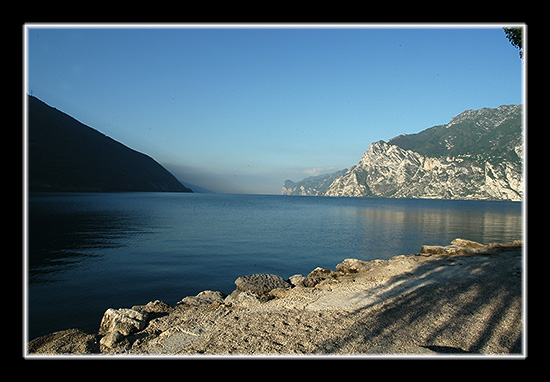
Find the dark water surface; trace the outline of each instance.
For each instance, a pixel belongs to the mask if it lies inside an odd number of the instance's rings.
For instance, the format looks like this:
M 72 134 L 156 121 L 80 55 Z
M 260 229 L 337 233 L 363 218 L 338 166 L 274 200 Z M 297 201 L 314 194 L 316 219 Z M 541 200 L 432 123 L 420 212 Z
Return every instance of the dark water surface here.
M 522 238 L 521 203 L 513 202 L 309 197 L 288 196 L 163 193 L 62 193 L 58 194 L 31 194 L 28 200 L 29 218 L 27 267 L 29 339 L 63 329 L 78 328 L 90 332 L 97 331 L 102 315 L 107 308 L 129 307 L 158 299 L 173 305 L 182 298 L 209 289 L 230 293 L 238 276 L 255 273 L 274 273 L 286 277 L 299 273 L 306 274 L 318 266 L 332 269 L 345 258 L 386 259 L 399 254 L 417 253 L 423 244 L 445 245 L 455 238 L 460 237 L 482 242 L 508 242 Z

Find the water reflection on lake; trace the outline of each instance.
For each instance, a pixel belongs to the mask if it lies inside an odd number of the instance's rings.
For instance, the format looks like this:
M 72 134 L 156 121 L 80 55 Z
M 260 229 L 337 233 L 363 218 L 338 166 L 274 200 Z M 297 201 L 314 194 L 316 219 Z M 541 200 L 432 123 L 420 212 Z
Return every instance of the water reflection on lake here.
M 361 243 L 362 254 L 366 259 L 375 258 L 385 259 L 398 254 L 406 254 L 418 252 L 423 244 L 446 245 L 458 237 L 474 240 L 482 243 L 505 242 L 521 239 L 522 235 L 521 203 L 507 202 L 416 200 L 393 200 L 383 208 L 370 207 L 360 208 L 347 208 L 334 211 L 335 214 L 340 215 L 338 219 L 346 221 L 345 225 L 359 227 L 355 232 Z

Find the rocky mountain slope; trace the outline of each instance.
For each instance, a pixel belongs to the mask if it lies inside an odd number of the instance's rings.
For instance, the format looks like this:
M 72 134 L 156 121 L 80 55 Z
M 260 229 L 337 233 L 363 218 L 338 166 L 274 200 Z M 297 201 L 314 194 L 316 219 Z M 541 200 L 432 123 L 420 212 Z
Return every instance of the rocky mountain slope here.
M 522 201 L 523 192 L 522 165 L 522 105 L 505 105 L 495 109 L 486 108 L 466 111 L 451 119 L 448 124 L 435 126 L 416 134 L 403 134 L 386 142 L 380 141 L 372 143 L 359 162 L 344 174 L 333 181 L 320 195 L 333 196 L 412 198 L 476 199 Z
M 66 114 L 46 104 L 35 97 L 28 96 L 28 151 L 29 191 L 78 192 L 161 191 L 176 192 L 193 192 L 184 186 L 167 170 L 152 158 L 128 147 L 83 124 Z
M 344 169 L 328 174 L 324 174 L 316 176 L 312 176 L 304 179 L 298 182 L 294 182 L 290 180 L 285 180 L 280 195 L 298 195 L 307 196 L 305 195 L 316 196 L 321 195 L 331 184 L 335 179 L 345 174 L 349 169 Z

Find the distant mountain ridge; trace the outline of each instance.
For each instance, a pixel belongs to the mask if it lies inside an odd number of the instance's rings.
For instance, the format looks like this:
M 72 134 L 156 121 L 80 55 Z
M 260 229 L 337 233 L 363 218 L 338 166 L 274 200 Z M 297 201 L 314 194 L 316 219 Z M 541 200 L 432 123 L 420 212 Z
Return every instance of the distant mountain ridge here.
M 170 172 L 149 156 L 134 150 L 112 139 L 32 96 L 28 96 L 28 181 L 29 191 L 78 192 L 128 192 L 133 191 L 162 192 L 193 192 L 177 180 Z
M 523 196 L 522 157 L 522 105 L 504 105 L 495 109 L 487 108 L 466 111 L 452 118 L 448 124 L 431 127 L 416 134 L 403 134 L 386 141 L 380 141 L 372 143 L 359 162 L 343 175 L 335 179 L 327 188 L 315 195 L 328 196 L 411 198 L 507 200 L 521 201 Z
M 317 196 L 326 190 L 335 179 L 346 173 L 349 169 L 344 169 L 331 173 L 308 177 L 298 182 L 294 182 L 290 180 L 285 180 L 280 195 L 310 195 Z

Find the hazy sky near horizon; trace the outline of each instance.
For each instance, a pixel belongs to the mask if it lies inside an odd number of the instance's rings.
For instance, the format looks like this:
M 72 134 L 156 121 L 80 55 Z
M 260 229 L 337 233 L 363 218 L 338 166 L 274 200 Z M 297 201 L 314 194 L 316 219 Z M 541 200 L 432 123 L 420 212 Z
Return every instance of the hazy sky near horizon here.
M 356 164 L 373 141 L 386 140 L 403 133 L 414 133 L 445 122 L 465 110 L 522 103 L 522 63 L 517 50 L 506 39 L 501 26 L 452 28 L 334 27 L 283 28 L 279 27 L 231 28 L 180 27 L 142 28 L 39 27 L 30 25 L 27 29 L 27 92 L 65 113 L 134 149 L 152 156 L 180 179 L 218 192 L 278 194 L 285 179 L 300 180 L 308 176 L 336 171 Z

